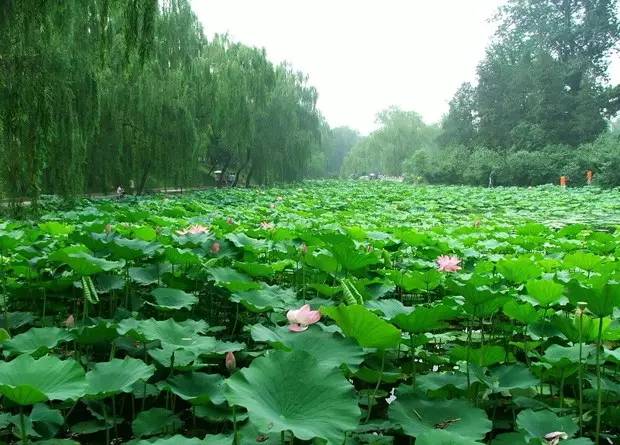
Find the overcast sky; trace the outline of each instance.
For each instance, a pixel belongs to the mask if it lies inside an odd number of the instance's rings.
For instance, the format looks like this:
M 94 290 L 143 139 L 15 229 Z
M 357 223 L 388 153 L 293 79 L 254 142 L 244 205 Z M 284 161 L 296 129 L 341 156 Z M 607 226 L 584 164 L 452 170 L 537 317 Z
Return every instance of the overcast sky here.
M 201 0 L 191 0 L 193 8 L 201 21 L 208 36 L 218 33 L 227 33 L 234 39 L 248 45 L 266 48 L 268 56 L 273 62 L 287 61 L 308 75 L 310 83 L 317 88 L 319 95 L 318 107 L 332 127 L 346 125 L 367 134 L 375 128 L 375 114 L 392 105 L 419 112 L 427 123 L 437 122 L 448 109 L 448 102 L 461 83 L 475 80 L 475 71 L 495 26 L 487 22 L 505 0 Z M 620 82 L 620 63 L 614 63 L 611 77 Z

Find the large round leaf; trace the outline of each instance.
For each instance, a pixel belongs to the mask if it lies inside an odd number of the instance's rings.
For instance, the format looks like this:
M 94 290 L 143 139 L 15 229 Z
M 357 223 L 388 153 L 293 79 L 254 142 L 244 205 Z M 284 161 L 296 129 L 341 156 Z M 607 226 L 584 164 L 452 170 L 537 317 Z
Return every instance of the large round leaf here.
M 411 393 L 401 394 L 397 391 L 397 399 L 389 406 L 389 419 L 393 422 L 402 426 L 403 431 L 408 435 L 416 437 L 437 428 L 446 430 L 467 438 L 475 440 L 482 439 L 492 428 L 492 423 L 482 409 L 476 408 L 468 401 L 456 399 L 446 400 L 428 400 L 422 399 Z
M 126 445 L 205 445 L 206 442 L 204 440 L 196 438 L 188 438 L 180 435 L 176 435 L 166 438 L 161 438 L 149 440 L 145 439 L 141 440 L 133 440 L 129 442 L 126 442 Z
M 141 360 L 128 357 L 122 360 L 120 359 L 112 359 L 111 361 L 98 363 L 86 375 L 87 389 L 86 394 L 92 397 L 103 398 L 121 392 L 131 392 L 133 384 L 140 380 L 147 380 L 153 375 L 154 369 L 152 365 L 147 365 Z
M 456 315 L 456 311 L 448 306 L 439 305 L 432 307 L 417 307 L 411 312 L 407 314 L 400 314 L 395 317 L 394 322 L 402 329 L 411 333 L 425 333 L 445 326 L 444 320 L 448 320 L 452 318 Z
M 303 440 L 308 440 L 318 437 L 325 439 L 331 444 L 343 443 L 345 433 L 356 428 L 361 413 L 352 387 L 339 370 L 321 367 L 313 356 L 305 352 L 299 351 L 288 352 L 276 351 L 266 356 L 255 359 L 249 367 L 236 373 L 226 381 L 227 386 L 226 397 L 231 404 L 243 406 L 248 410 L 251 422 L 262 432 L 269 433 L 290 430 L 297 437 Z
M 535 437 L 542 438 L 550 432 L 559 431 L 565 432 L 569 437 L 576 433 L 578 427 L 570 416 L 563 417 L 559 417 L 553 412 L 548 410 L 538 411 L 528 409 L 519 413 L 517 417 L 517 427 L 533 438 Z
M 169 390 L 177 396 L 194 404 L 202 404 L 207 402 L 211 402 L 217 405 L 225 401 L 223 394 L 224 380 L 220 374 L 209 374 L 198 372 L 185 374 L 180 374 L 170 378 L 161 384 L 160 386 Z
M 297 351 L 304 351 L 309 353 L 317 359 L 320 365 L 329 368 L 338 367 L 345 363 L 351 370 L 355 370 L 364 361 L 364 351 L 353 340 L 312 327 L 305 332 L 290 332 L 287 327 L 281 327 L 271 330 L 259 324 L 252 326 L 251 333 L 253 340 L 268 342 L 277 347 Z
M 481 443 L 452 432 L 450 431 L 438 429 L 439 430 L 431 430 L 420 435 L 416 440 L 416 445 L 481 445 Z
M 25 332 L 16 336 L 11 339 L 4 342 L 2 346 L 5 350 L 18 353 L 23 353 L 37 355 L 42 355 L 58 345 L 59 343 L 68 341 L 72 339 L 71 333 L 65 329 L 54 327 L 46 327 L 44 328 L 32 328 Z
M 564 292 L 564 287 L 560 284 L 550 280 L 529 280 L 526 286 L 529 295 L 535 299 L 541 306 L 548 307 L 559 301 Z
M 67 360 L 63 361 L 54 356 L 45 356 L 36 360 L 29 355 L 22 355 L 9 362 L 0 362 L 0 393 L 20 405 L 28 405 L 43 402 L 49 400 L 76 400 L 84 395 L 86 386 L 83 369 L 73 360 Z
M 354 338 L 363 347 L 383 349 L 395 347 L 399 344 L 401 337 L 400 331 L 395 327 L 361 305 L 354 305 L 344 306 L 343 305 L 336 307 L 322 307 L 321 312 L 334 319 L 345 335 Z
M 272 310 L 283 310 L 296 304 L 296 295 L 292 289 L 285 289 L 276 285 L 270 286 L 262 282 L 260 289 L 254 289 L 247 291 L 236 292 L 231 295 L 230 300 L 237 303 L 241 303 L 249 310 L 255 312 L 266 312 Z
M 178 289 L 166 288 L 156 288 L 151 293 L 155 299 L 155 303 L 147 302 L 147 303 L 162 309 L 174 309 L 191 308 L 194 304 L 198 302 L 198 298 L 194 295 L 190 294 Z

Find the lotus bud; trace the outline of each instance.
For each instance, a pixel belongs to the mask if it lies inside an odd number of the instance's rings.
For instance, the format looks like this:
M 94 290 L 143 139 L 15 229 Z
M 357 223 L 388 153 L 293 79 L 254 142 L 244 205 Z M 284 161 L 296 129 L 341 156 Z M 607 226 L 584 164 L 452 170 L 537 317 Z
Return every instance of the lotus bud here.
M 308 252 L 308 248 L 306 244 L 304 243 L 302 243 L 299 248 L 299 250 L 302 254 L 306 254 Z
M 236 359 L 234 354 L 232 351 L 228 351 L 226 355 L 225 360 L 225 365 L 227 370 L 232 373 L 236 368 Z
M 113 229 L 112 230 L 112 225 L 110 224 L 106 224 L 104 228 L 104 232 L 107 234 L 109 234 L 111 233 Z
M 211 246 L 211 248 L 210 249 L 213 254 L 217 254 L 220 252 L 221 246 L 219 242 L 214 242 Z
M 62 324 L 66 327 L 69 328 L 73 328 L 75 325 L 75 320 L 73 315 L 71 313 L 63 322 Z
M 548 444 L 551 445 L 556 445 L 561 441 L 559 440 L 564 440 L 568 439 L 568 435 L 564 432 L 558 431 L 554 432 L 552 432 L 545 435 L 544 437 Z
M 234 224 L 234 220 L 230 217 L 228 217 L 226 221 L 228 225 L 229 224 L 230 225 Z

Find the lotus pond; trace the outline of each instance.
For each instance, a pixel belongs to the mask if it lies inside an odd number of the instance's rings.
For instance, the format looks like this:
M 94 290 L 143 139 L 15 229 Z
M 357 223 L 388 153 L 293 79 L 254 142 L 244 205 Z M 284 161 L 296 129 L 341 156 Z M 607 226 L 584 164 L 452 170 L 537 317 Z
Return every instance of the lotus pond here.
M 50 444 L 300 444 L 304 443 L 454 445 L 578 445 L 616 443 L 620 434 L 620 230 L 620 199 L 618 192 L 587 188 L 484 189 L 460 187 L 428 187 L 375 182 L 308 182 L 294 188 L 207 191 L 184 196 L 118 201 L 83 201 L 69 211 L 51 210 L 37 221 L 0 221 L 0 442 Z

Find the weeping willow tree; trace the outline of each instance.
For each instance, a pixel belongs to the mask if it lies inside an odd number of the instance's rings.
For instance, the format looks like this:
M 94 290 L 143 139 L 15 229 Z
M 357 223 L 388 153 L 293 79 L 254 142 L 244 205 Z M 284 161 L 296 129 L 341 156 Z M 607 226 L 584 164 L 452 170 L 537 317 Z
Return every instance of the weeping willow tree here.
M 23 0 L 7 0 L 0 4 L 0 29 L 4 30 L 0 44 L 0 117 L 2 132 L 0 136 L 1 175 L 4 191 L 15 205 L 23 199 L 31 199 L 34 209 L 42 191 L 66 195 L 83 192 L 86 180 L 86 159 L 98 126 L 99 108 L 98 70 L 104 61 L 117 26 L 122 27 L 127 57 L 135 51 L 143 61 L 153 38 L 153 25 L 157 8 L 157 0 L 127 2 L 119 0 L 97 0 L 78 2 Z
M 214 169 L 234 173 L 235 186 L 242 176 L 246 184 L 301 180 L 312 151 L 318 149 L 319 115 L 316 109 L 316 91 L 307 85 L 307 79 L 286 66 L 275 66 L 268 60 L 264 50 L 248 47 L 222 36 L 209 43 L 187 0 L 84 0 L 79 2 L 27 0 L 6 0 L 0 4 L 0 108 L 0 191 L 16 205 L 28 199 L 35 209 L 41 193 L 72 196 L 87 192 L 108 192 L 132 180 L 138 193 L 153 186 L 181 187 L 205 183 Z

